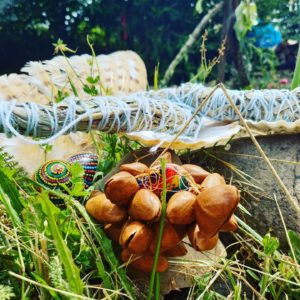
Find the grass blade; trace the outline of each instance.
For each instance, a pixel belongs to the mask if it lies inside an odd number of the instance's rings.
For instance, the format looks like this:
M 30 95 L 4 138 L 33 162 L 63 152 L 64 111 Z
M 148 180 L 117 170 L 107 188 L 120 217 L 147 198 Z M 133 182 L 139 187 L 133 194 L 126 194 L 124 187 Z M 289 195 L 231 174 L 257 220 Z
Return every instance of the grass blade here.
M 83 284 L 80 277 L 80 272 L 78 268 L 75 264 L 70 250 L 67 246 L 63 239 L 59 229 L 57 225 L 55 216 L 58 209 L 54 205 L 49 199 L 47 193 L 43 192 L 37 197 L 42 206 L 43 211 L 47 217 L 48 225 L 50 231 L 53 238 L 53 241 L 60 258 L 64 266 L 65 273 L 69 284 L 70 290 L 74 293 L 81 295 L 83 294 Z
M 295 68 L 292 82 L 291 87 L 292 90 L 298 87 L 299 85 L 300 87 L 300 47 L 299 45 L 298 51 L 296 64 Z
M 19 198 L 20 196 L 19 192 L 15 185 L 5 173 L 4 171 L 0 169 L 0 179 L 1 177 L 0 186 L 1 186 L 4 193 L 10 198 L 12 206 L 17 213 L 20 214 L 23 208 Z
M 121 268 L 119 262 L 115 256 L 111 245 L 111 241 L 107 238 L 103 231 L 99 226 L 97 227 L 91 219 L 85 209 L 78 201 L 73 201 L 74 205 L 78 210 L 88 224 L 92 233 L 96 239 L 106 260 L 110 266 L 112 272 L 114 272 L 121 282 L 124 289 L 128 295 L 128 297 L 132 299 L 136 299 L 135 295 L 126 275 L 125 270 Z
M 17 212 L 13 206 L 11 199 L 8 196 L 4 191 L 2 187 L 2 185 L 0 185 L 0 202 L 2 202 L 4 206 L 6 211 L 10 218 L 15 228 L 19 227 L 21 225 L 21 221 L 19 217 Z
M 160 249 L 161 242 L 163 234 L 164 225 L 166 212 L 166 161 L 163 157 L 160 161 L 161 161 L 161 167 L 162 175 L 163 187 L 161 199 L 162 201 L 162 207 L 158 237 L 155 251 L 153 265 L 150 279 L 148 295 L 147 296 L 147 300 L 151 300 L 152 296 L 153 289 L 155 281 L 156 273 L 156 268 L 158 260 Z

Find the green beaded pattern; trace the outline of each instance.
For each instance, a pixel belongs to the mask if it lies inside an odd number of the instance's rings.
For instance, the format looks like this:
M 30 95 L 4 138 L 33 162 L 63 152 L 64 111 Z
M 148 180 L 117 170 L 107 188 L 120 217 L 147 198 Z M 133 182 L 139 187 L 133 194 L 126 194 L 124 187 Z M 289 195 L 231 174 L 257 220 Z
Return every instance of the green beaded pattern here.
M 70 169 L 70 165 L 66 162 L 59 160 L 51 160 L 53 161 L 48 161 L 48 162 L 41 166 L 35 174 L 35 180 L 40 183 L 50 188 L 54 186 L 56 186 L 61 183 L 66 183 L 70 180 L 71 176 Z
M 71 181 L 70 163 L 60 160 L 52 160 L 47 162 L 43 165 L 35 172 L 34 179 L 36 181 L 42 185 L 50 189 L 61 189 L 59 184 L 63 184 L 70 185 Z M 49 194 L 50 199 L 55 205 L 60 206 L 64 206 L 64 201 L 58 197 L 54 195 Z

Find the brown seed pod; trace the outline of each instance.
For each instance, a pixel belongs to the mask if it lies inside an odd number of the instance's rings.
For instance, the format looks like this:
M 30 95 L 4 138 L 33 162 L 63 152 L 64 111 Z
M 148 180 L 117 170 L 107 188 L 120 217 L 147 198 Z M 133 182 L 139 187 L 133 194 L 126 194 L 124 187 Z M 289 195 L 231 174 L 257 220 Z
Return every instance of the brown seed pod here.
M 113 203 L 108 199 L 107 198 L 104 193 L 99 193 L 94 197 L 89 199 L 86 204 L 86 209 L 89 214 L 99 222 L 104 223 L 116 223 L 121 222 L 125 220 L 127 216 L 127 212 L 124 208 Z
M 134 176 L 141 175 L 139 174 L 147 173 L 149 169 L 148 168 L 145 164 L 138 162 L 134 162 L 129 164 L 124 164 L 120 166 L 120 171 L 125 171 L 133 175 Z
M 235 217 L 233 216 L 235 215 L 232 215 L 229 220 L 225 223 L 223 225 L 220 230 L 221 231 L 227 232 L 236 231 L 238 227 L 237 221 Z
M 206 189 L 197 196 L 195 204 L 195 215 L 196 221 L 201 231 L 201 235 L 207 237 L 213 237 L 230 218 L 234 212 L 235 209 L 240 199 L 240 194 L 236 187 L 229 185 L 218 185 Z
M 119 239 L 123 224 L 121 223 L 109 223 L 104 226 L 104 230 L 107 236 L 113 241 L 119 243 Z
M 217 185 L 226 184 L 224 177 L 217 173 L 213 173 L 209 175 L 208 175 L 204 180 L 201 185 L 201 190 L 207 189 Z
M 120 205 L 129 205 L 136 192 L 138 191 L 139 187 L 137 182 L 134 176 L 127 172 L 122 171 L 122 172 L 117 173 L 110 178 L 105 184 L 105 193 L 108 198 L 114 203 Z
M 166 213 L 168 220 L 173 224 L 189 224 L 193 222 L 194 220 L 194 205 L 196 200 L 196 196 L 190 192 L 186 191 L 180 191 L 176 193 L 170 198 L 170 199 L 167 206 Z
M 184 244 L 183 242 L 178 243 L 175 247 L 168 250 L 163 253 L 166 257 L 174 257 L 185 256 L 187 253 L 187 249 Z
M 193 247 L 197 250 L 201 251 L 205 251 L 213 249 L 216 245 L 218 241 L 218 233 L 212 237 L 206 237 L 202 235 L 197 224 L 194 224 L 190 226 L 188 230 L 188 236 L 191 243 Z
M 147 251 L 149 247 L 151 241 L 153 237 L 153 233 L 151 229 L 145 224 L 142 223 L 138 221 L 129 221 L 124 224 L 120 235 L 119 242 L 122 247 L 122 248 L 126 248 L 132 253 L 137 254 L 141 254 Z
M 150 273 L 152 270 L 154 259 L 154 255 L 148 252 L 144 253 L 142 256 L 138 256 L 135 254 L 130 253 L 129 249 L 124 249 L 121 254 L 121 260 L 125 262 L 130 261 L 129 265 L 136 269 L 141 271 L 144 272 Z M 166 271 L 168 267 L 168 262 L 164 255 L 159 255 L 156 270 L 156 272 L 161 272 L 159 273 Z
M 91 193 L 89 198 L 92 198 L 102 193 L 101 191 L 97 190 L 93 190 Z
M 164 227 L 163 234 L 160 246 L 160 253 L 161 253 L 169 249 L 173 248 L 182 240 L 186 233 L 186 226 L 180 225 L 174 225 L 169 222 L 170 221 L 165 221 Z M 154 238 L 152 241 L 150 245 L 150 252 L 154 254 L 158 238 L 159 232 L 159 222 L 156 222 L 154 226 Z
M 204 237 L 201 236 L 201 234 L 197 236 L 196 237 L 196 249 L 200 251 L 207 251 L 212 249 L 217 245 L 218 239 L 218 232 L 217 234 L 210 238 Z
M 161 202 L 157 195 L 151 191 L 146 189 L 140 189 L 135 195 L 130 205 L 129 210 L 129 214 L 133 219 L 145 221 L 153 221 L 159 219 L 161 212 Z
M 201 184 L 206 177 L 211 174 L 211 173 L 205 170 L 199 166 L 191 164 L 185 164 L 181 166 L 187 171 L 187 172 L 191 174 L 197 184 Z
M 192 224 L 188 227 L 187 234 L 190 242 L 195 249 L 194 237 L 196 233 L 196 231 L 199 231 L 199 228 L 197 224 L 195 223 Z

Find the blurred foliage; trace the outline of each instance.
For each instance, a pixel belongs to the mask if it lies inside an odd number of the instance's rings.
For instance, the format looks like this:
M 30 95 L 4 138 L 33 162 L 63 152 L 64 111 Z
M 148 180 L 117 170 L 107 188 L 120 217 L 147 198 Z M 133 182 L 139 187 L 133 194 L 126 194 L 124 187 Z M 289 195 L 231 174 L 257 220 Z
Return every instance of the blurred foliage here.
M 42 60 L 52 57 L 52 43 L 60 38 L 72 48 L 78 47 L 77 53 L 89 53 L 90 49 L 86 43 L 87 33 L 93 41 L 96 53 L 107 53 L 122 49 L 132 49 L 139 53 L 146 62 L 149 72 L 149 78 L 153 78 L 155 65 L 159 62 L 161 70 L 165 70 L 188 35 L 198 23 L 201 17 L 218 1 L 207 1 L 203 6 L 203 12 L 200 16 L 195 10 L 195 1 L 174 1 L 170 0 L 160 1 L 133 0 L 126 1 L 88 0 L 49 1 L 45 0 L 33 1 L 18 0 L 14 1 L 8 1 L 6 6 L 0 14 L 1 45 L 0 49 L 1 65 L 0 72 L 5 73 L 16 71 L 28 60 Z M 196 70 L 199 59 L 196 48 L 195 53 L 184 63 L 188 66 L 182 67 L 182 72 L 178 71 L 178 77 L 188 81 L 188 74 L 190 70 Z M 214 42 L 216 50 L 219 42 L 217 35 L 215 41 L 211 40 L 212 49 Z
M 155 66 L 160 63 L 160 74 L 163 74 L 169 64 L 194 28 L 208 10 L 221 0 L 200 1 L 200 0 L 181 1 L 163 0 L 165 1 L 127 0 L 112 1 L 106 0 L 60 0 L 56 1 L 40 0 L 27 1 L 23 0 L 1 0 L 0 5 L 0 31 L 1 35 L 0 46 L 0 74 L 16 72 L 29 60 L 40 60 L 49 59 L 53 56 L 52 44 L 60 38 L 74 50 L 78 47 L 77 54 L 90 53 L 90 49 L 86 42 L 86 36 L 89 35 L 94 45 L 96 53 L 109 53 L 116 50 L 131 49 L 139 53 L 146 63 L 150 84 L 152 85 Z M 284 39 L 295 38 L 299 35 L 299 3 L 295 0 L 286 1 L 276 0 L 256 0 L 258 19 L 265 22 L 273 21 L 282 31 Z M 189 80 L 196 74 L 201 62 L 199 52 L 201 39 L 176 70 L 172 83 L 178 83 Z M 218 48 L 222 39 L 222 22 L 223 16 L 221 11 L 210 23 L 208 28 L 209 38 L 206 46 L 208 60 L 218 55 Z M 235 73 L 229 58 L 226 69 L 226 78 L 232 78 Z M 215 69 L 208 79 L 216 79 Z
M 253 2 L 246 1 L 242 1 L 236 9 L 235 13 L 236 15 L 236 21 L 234 26 L 238 39 L 241 39 L 245 37 L 247 32 L 254 26 L 258 24 L 257 17 L 257 8 L 255 3 Z
M 262 0 L 256 0 L 257 9 L 259 18 L 264 22 L 271 22 L 278 26 L 285 40 L 290 39 L 299 40 L 300 30 L 300 0 L 274 0 L 270 1 Z

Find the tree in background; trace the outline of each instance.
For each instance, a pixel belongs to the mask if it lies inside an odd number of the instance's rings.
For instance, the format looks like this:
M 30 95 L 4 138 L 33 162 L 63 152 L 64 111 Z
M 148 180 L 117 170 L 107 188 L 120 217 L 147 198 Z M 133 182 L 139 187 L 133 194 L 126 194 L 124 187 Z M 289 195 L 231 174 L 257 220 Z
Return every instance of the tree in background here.
M 51 58 L 53 54 L 53 48 L 52 44 L 60 38 L 72 48 L 77 48 L 77 54 L 90 53 L 86 40 L 88 34 L 94 43 L 96 53 L 107 53 L 118 50 L 130 49 L 139 53 L 145 61 L 148 71 L 149 80 L 151 85 L 155 66 L 160 62 L 160 73 L 163 74 L 169 64 L 199 21 L 219 0 L 201 1 L 203 0 L 179 1 L 167 0 L 163 1 L 129 0 L 110 1 L 106 0 L 60 0 L 56 1 L 40 0 L 27 1 L 23 0 L 3 0 L 0 5 L 0 74 L 16 72 L 29 60 L 42 60 Z M 258 18 L 265 20 L 276 21 L 285 39 L 297 36 L 299 17 L 295 12 L 291 12 L 291 8 L 286 1 L 257 0 Z M 177 68 L 171 83 L 179 83 L 188 80 L 196 74 L 200 63 L 199 48 L 202 40 L 198 41 L 185 59 Z M 213 18 L 208 28 L 207 55 L 209 59 L 216 56 L 218 47 L 224 35 L 222 31 L 226 9 Z M 236 74 L 239 67 L 229 56 L 224 67 L 224 79 L 227 80 Z M 247 57 L 248 53 L 241 49 L 242 62 L 247 65 L 245 73 L 249 71 Z M 218 78 L 214 72 L 209 78 Z M 241 1 L 236 0 L 236 5 Z M 263 62 L 258 62 L 258 67 Z M 238 86 L 233 82 L 232 86 Z
M 199 14 L 194 11 L 195 1 L 151 1 L 141 0 L 130 1 L 88 0 L 50 1 L 44 0 L 34 1 L 20 0 L 16 1 L 8 1 L 2 10 L 0 21 L 1 35 L 0 46 L 0 73 L 7 73 L 18 70 L 27 60 L 40 60 L 51 58 L 53 52 L 52 43 L 61 38 L 71 47 L 78 48 L 78 53 L 88 53 L 89 49 L 86 43 L 86 35 L 89 34 L 94 43 L 96 53 L 108 53 L 112 51 L 123 49 L 132 49 L 139 53 L 145 61 L 149 71 L 149 76 L 152 77 L 155 65 L 159 62 L 162 71 L 166 68 L 185 39 L 199 20 Z M 197 68 L 198 55 L 195 48 L 195 55 L 190 57 L 184 68 L 183 72 L 178 72 L 178 78 L 185 80 L 189 79 L 186 74 Z M 216 1 L 209 1 L 204 8 L 203 15 Z

